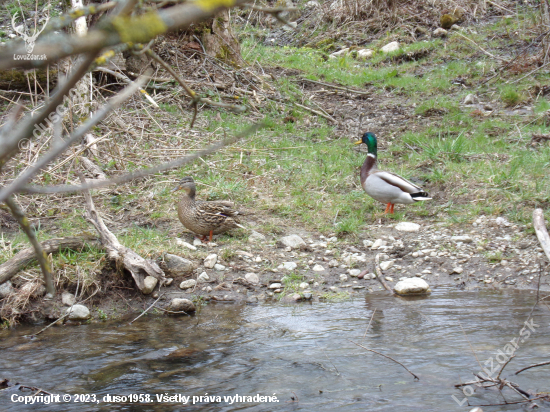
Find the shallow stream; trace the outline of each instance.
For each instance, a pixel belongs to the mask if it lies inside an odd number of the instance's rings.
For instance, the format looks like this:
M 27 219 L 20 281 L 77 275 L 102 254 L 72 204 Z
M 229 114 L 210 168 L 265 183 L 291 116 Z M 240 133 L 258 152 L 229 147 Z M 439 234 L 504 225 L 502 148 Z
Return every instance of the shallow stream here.
M 536 297 L 534 292 L 495 293 L 491 292 L 461 292 L 441 287 L 425 298 L 403 299 L 381 294 L 367 294 L 364 298 L 346 302 L 291 305 L 271 304 L 256 305 L 208 305 L 193 317 L 143 317 L 131 325 L 123 321 L 51 328 L 31 341 L 25 336 L 40 330 L 42 326 L 20 327 L 10 331 L 0 331 L 0 378 L 40 388 L 53 394 L 72 395 L 70 402 L 28 405 L 12 401 L 13 396 L 33 394 L 10 390 L 0 391 L 0 409 L 4 411 L 38 410 L 59 411 L 267 411 L 278 410 L 311 411 L 335 410 L 348 411 L 469 411 L 463 393 L 455 384 L 473 379 L 473 374 L 482 371 L 480 363 L 490 371 L 498 371 L 507 355 L 495 355 L 510 349 L 509 342 L 513 340 L 518 347 L 515 355 L 502 374 L 525 390 L 550 391 L 550 365 L 531 369 L 514 376 L 514 372 L 527 365 L 550 360 L 550 310 L 541 304 L 528 318 Z M 498 390 L 473 387 L 465 389 L 471 405 L 504 402 Z M 122 401 L 110 402 L 106 395 L 149 395 L 150 403 Z M 401 366 L 384 357 L 361 348 L 353 342 L 392 357 L 420 377 L 418 382 Z M 501 407 L 486 407 L 485 411 L 528 411 L 525 403 Z M 508 401 L 522 399 L 506 387 L 502 392 Z M 541 411 L 550 409 L 550 403 L 537 401 Z M 89 394 L 79 399 L 90 402 L 74 402 L 76 394 Z M 169 395 L 171 399 L 157 400 L 157 395 Z M 274 397 L 254 401 L 256 395 Z M 184 396 L 190 397 L 186 405 Z

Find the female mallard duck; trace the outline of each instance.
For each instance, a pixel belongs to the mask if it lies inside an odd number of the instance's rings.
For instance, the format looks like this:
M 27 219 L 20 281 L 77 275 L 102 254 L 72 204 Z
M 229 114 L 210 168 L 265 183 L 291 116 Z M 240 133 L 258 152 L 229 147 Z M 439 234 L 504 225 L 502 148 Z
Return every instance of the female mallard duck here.
M 184 177 L 172 191 L 183 189 L 185 193 L 182 196 L 178 204 L 178 217 L 182 224 L 188 229 L 197 234 L 202 236 L 200 240 L 205 241 L 207 235 L 209 235 L 209 241 L 212 241 L 212 235 L 222 233 L 237 227 L 244 228 L 240 224 L 236 216 L 240 213 L 233 209 L 233 202 L 223 201 L 195 201 L 196 186 L 192 177 Z
M 368 150 L 368 154 L 366 159 L 361 168 L 360 177 L 361 184 L 365 192 L 374 199 L 387 204 L 386 209 L 384 213 L 394 213 L 394 203 L 409 204 L 419 201 L 430 200 L 429 194 L 413 183 L 393 173 L 378 170 L 377 165 L 377 139 L 373 133 L 367 132 L 362 137 L 362 139 L 354 144 L 366 143 Z

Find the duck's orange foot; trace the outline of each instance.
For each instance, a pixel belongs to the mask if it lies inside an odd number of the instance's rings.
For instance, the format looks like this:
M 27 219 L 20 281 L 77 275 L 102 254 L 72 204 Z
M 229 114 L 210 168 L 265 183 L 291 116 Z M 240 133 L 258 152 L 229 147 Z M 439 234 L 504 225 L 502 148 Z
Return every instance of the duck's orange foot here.
M 388 203 L 387 204 L 384 214 L 391 213 L 389 214 L 394 214 L 394 204 Z

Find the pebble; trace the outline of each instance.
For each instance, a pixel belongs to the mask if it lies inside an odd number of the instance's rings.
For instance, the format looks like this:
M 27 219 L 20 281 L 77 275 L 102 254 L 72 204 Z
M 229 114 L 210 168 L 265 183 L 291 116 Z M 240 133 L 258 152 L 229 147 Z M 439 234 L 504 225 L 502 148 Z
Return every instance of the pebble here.
M 361 272 L 361 270 L 357 269 L 349 269 L 348 272 L 351 277 L 357 277 Z
M 283 269 L 291 271 L 297 268 L 297 264 L 294 262 L 283 262 L 282 264 L 278 266 L 278 269 Z
M 409 222 L 399 222 L 395 227 L 395 229 L 399 231 L 410 232 L 414 232 L 419 231 L 420 227 L 420 225 L 415 223 Z
M 217 254 L 210 254 L 205 258 L 203 263 L 206 268 L 213 268 L 217 262 L 218 256 Z
M 176 238 L 176 241 L 177 245 L 186 247 L 187 248 L 191 250 L 197 250 L 197 247 L 191 244 L 190 244 L 179 238 Z
M 473 239 L 469 236 L 452 236 L 451 239 L 451 241 L 456 242 L 468 243 L 472 243 L 473 241 Z
M 395 261 L 393 260 L 387 260 L 389 261 L 384 261 L 380 263 L 380 269 L 384 271 L 389 269 L 394 265 Z
M 371 249 L 374 250 L 379 249 L 379 248 L 387 245 L 387 241 L 380 239 L 378 239 L 372 244 Z
M 282 287 L 282 284 L 280 283 L 273 283 L 267 288 L 272 289 L 278 289 Z
M 325 269 L 322 265 L 318 264 L 316 264 L 313 268 L 312 270 L 315 271 L 319 272 L 324 271 L 325 271 Z
M 169 310 L 175 312 L 183 312 L 181 311 L 188 313 L 193 312 L 196 310 L 195 306 L 191 300 L 179 298 L 175 298 L 173 299 L 172 299 L 169 305 L 167 310 Z
M 341 274 L 339 277 L 341 282 L 344 282 L 348 280 L 348 276 L 344 274 Z
M 391 282 L 393 282 L 393 278 L 388 276 L 384 278 L 386 279 L 384 280 Z
M 303 298 L 307 300 L 311 300 L 312 298 L 312 293 L 308 292 L 304 292 L 303 294 Z
M 179 289 L 188 289 L 193 287 L 196 286 L 197 282 L 195 279 L 189 279 L 180 283 L 179 287 L 181 288 Z
M 433 32 L 433 36 L 436 37 L 444 37 L 447 35 L 448 31 L 441 27 L 436 29 Z
M 382 47 L 381 50 L 382 52 L 387 53 L 395 51 L 399 49 L 399 43 L 396 41 L 392 42 L 391 42 Z
M 7 280 L 9 281 L 3 282 L 5 283 L 0 284 L 0 298 L 4 298 L 10 295 L 14 290 L 11 281 Z
M 223 265 L 215 263 L 217 264 L 214 265 L 214 269 L 217 271 L 223 271 L 227 268 Z
M 256 243 L 261 242 L 266 240 L 266 236 L 258 232 L 254 231 L 251 231 L 253 232 L 249 235 L 248 240 L 249 243 Z
M 258 275 L 255 273 L 252 272 L 250 273 L 245 274 L 245 279 L 249 282 L 253 284 L 259 284 L 259 280 L 260 282 Z
M 299 287 L 302 289 L 307 289 L 309 286 L 309 284 L 305 282 L 301 282 L 303 283 L 300 283 Z
M 200 282 L 205 282 L 209 280 L 209 277 L 207 273 L 206 272 L 203 272 L 198 276 L 197 281 Z
M 166 278 L 165 281 L 164 286 L 168 287 L 169 286 L 173 283 L 174 279 L 172 278 Z
M 283 237 L 279 240 L 279 243 L 283 245 L 283 247 L 289 247 L 292 249 L 299 249 L 304 248 L 307 246 L 305 242 L 300 236 L 296 235 L 291 235 Z
M 167 271 L 174 275 L 182 275 L 192 271 L 195 269 L 195 264 L 189 260 L 176 255 L 166 253 L 164 256 L 164 264 Z
M 363 240 L 363 244 L 365 248 L 371 248 L 374 243 L 373 241 L 369 240 Z
M 463 268 L 459 266 L 453 268 L 451 273 L 449 274 L 451 275 L 455 274 L 459 274 L 463 273 Z
M 75 295 L 66 291 L 65 290 L 62 294 L 62 301 L 63 305 L 68 306 L 73 306 L 76 300 Z
M 471 105 L 476 104 L 480 101 L 479 100 L 475 94 L 469 93 L 465 98 L 463 102 L 466 105 Z M 479 224 L 480 223 L 476 221 L 476 223 L 477 223 Z
M 329 269 L 330 268 L 338 267 L 338 263 L 339 264 L 337 260 L 335 259 L 333 259 L 328 262 Z
M 357 58 L 360 59 L 366 59 L 371 57 L 374 55 L 374 51 L 370 49 L 361 49 L 357 51 Z
M 394 291 L 398 294 L 403 295 L 416 294 L 420 294 L 429 293 L 430 291 L 428 283 L 424 280 L 419 278 L 408 278 L 398 282 L 394 287 Z

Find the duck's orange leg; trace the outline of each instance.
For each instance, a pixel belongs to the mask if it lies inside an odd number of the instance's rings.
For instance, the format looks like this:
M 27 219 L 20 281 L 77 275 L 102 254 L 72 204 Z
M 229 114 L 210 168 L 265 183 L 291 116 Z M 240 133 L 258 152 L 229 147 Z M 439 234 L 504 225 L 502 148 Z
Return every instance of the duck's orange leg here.
M 391 204 L 391 207 L 390 214 L 394 214 L 394 204 Z
M 213 237 L 213 232 L 211 229 L 209 236 L 209 242 L 211 242 Z
M 391 203 L 388 203 L 385 210 L 384 214 L 387 214 L 390 210 Z

